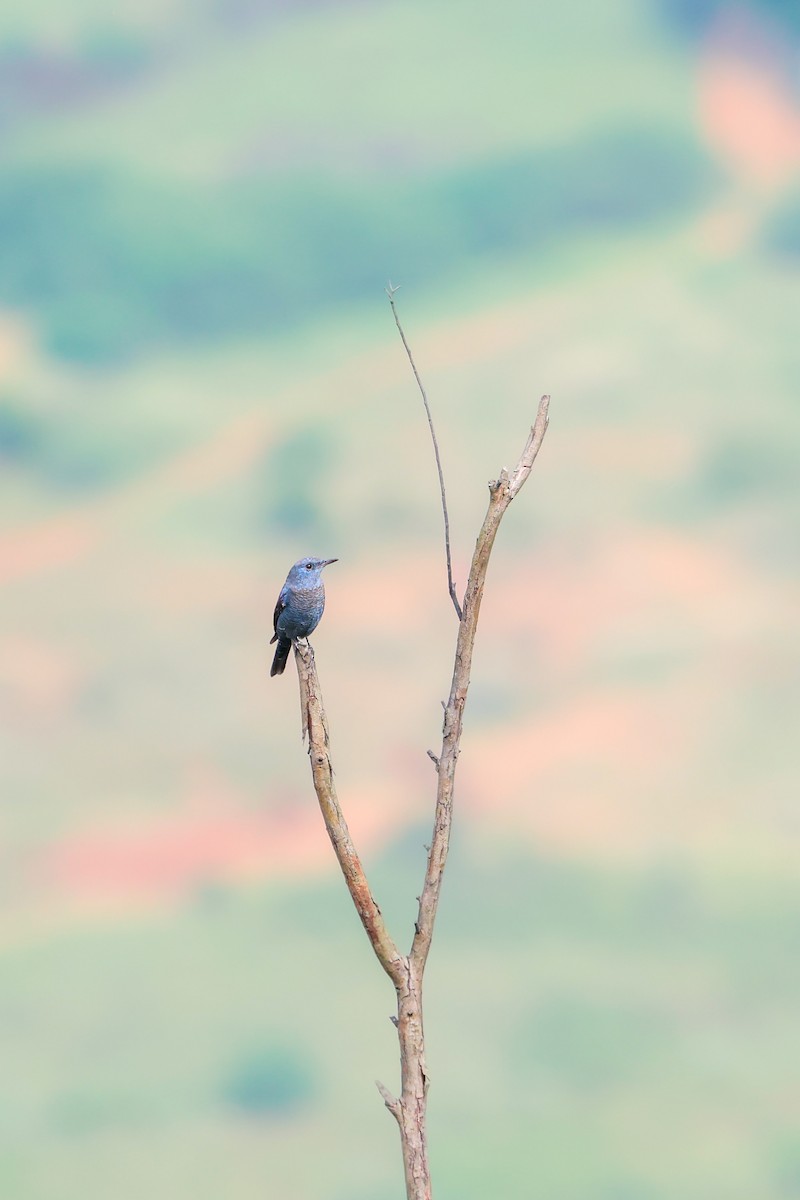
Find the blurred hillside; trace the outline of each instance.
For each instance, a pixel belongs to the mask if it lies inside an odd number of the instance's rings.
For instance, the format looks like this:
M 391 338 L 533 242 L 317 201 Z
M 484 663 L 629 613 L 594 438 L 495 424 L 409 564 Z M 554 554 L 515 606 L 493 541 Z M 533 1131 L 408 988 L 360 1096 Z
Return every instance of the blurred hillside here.
M 0 13 L 0 1003 L 0 1194 L 12 1200 L 171 1199 L 390 1200 L 401 1185 L 396 1138 L 370 1082 L 395 1076 L 390 1000 L 336 873 L 307 777 L 293 679 L 269 680 L 271 606 L 289 564 L 303 552 L 338 555 L 315 645 L 332 723 L 340 796 L 397 938 L 411 928 L 434 792 L 426 748 L 437 743 L 455 628 L 444 577 L 436 479 L 423 413 L 381 289 L 390 278 L 434 408 L 448 482 L 457 581 L 463 585 L 490 478 L 519 454 L 541 391 L 553 394 L 551 430 L 529 485 L 504 522 L 490 571 L 459 771 L 457 829 L 430 975 L 431 1136 L 438 1196 L 621 1200 L 800 1196 L 795 1093 L 800 1060 L 797 857 L 798 553 L 800 154 L 797 23 L 792 5 L 673 1 L 559 5 L 223 0 L 102 5 L 93 0 L 8 2 Z M 379 690 L 393 719 L 379 724 Z

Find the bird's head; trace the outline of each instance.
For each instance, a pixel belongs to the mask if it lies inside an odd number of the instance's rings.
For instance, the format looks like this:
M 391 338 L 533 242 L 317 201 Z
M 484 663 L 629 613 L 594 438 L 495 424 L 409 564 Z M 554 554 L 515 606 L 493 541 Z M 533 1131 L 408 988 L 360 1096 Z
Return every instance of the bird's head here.
M 288 581 L 298 587 L 306 587 L 320 582 L 320 572 L 326 566 L 339 560 L 335 558 L 324 559 L 313 557 L 306 557 L 297 561 L 293 566 L 289 574 Z

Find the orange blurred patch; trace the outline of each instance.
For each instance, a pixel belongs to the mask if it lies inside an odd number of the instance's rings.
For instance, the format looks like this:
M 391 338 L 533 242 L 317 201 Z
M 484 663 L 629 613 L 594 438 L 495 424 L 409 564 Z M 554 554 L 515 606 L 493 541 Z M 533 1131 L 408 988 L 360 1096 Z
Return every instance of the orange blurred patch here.
M 52 519 L 32 527 L 23 527 L 0 536 L 0 584 L 68 564 L 88 553 L 98 542 L 101 531 L 100 517 L 80 513 Z
M 700 76 L 700 110 L 702 125 L 711 144 L 742 176 L 759 184 L 773 186 L 782 184 L 795 173 L 800 163 L 800 118 L 791 100 L 775 78 L 739 61 L 713 58 L 705 63 Z
M 573 462 L 578 470 L 582 460 L 590 469 L 611 472 L 625 472 L 630 479 L 645 475 L 648 479 L 674 478 L 687 468 L 696 455 L 696 442 L 690 434 L 672 429 L 641 429 L 633 431 L 617 428 L 612 429 L 593 427 L 584 431 L 579 431 L 572 436 L 570 452 Z
M 386 562 L 350 569 L 337 580 L 337 619 L 341 629 L 351 625 L 351 632 L 382 631 L 393 628 L 402 628 L 419 601 L 421 576 L 427 574 L 439 578 L 443 569 L 441 556 L 413 554 L 403 558 L 398 557 Z M 468 570 L 462 567 L 460 578 L 465 578 Z
M 40 639 L 27 636 L 5 638 L 0 645 L 0 696 L 14 712 L 22 711 L 27 715 L 42 716 L 61 709 L 73 700 L 80 680 L 80 672 L 73 657 L 62 648 L 54 646 Z
M 475 818 L 491 818 L 494 824 L 530 833 L 538 844 L 563 855 L 626 855 L 656 841 L 660 830 L 654 826 L 643 786 L 686 752 L 686 743 L 692 736 L 693 716 L 687 712 L 681 720 L 664 702 L 663 696 L 643 689 L 616 689 L 594 692 L 554 711 L 532 715 L 522 723 L 480 738 L 470 750 L 465 802 Z
M 4 378 L 16 365 L 28 350 L 28 339 L 24 326 L 17 315 L 3 314 L 0 324 L 0 378 Z
M 151 552 L 147 560 L 147 570 L 138 572 L 137 603 L 140 608 L 149 608 L 157 614 L 170 614 L 238 611 L 256 597 L 255 568 L 248 561 L 211 559 L 177 561 L 167 556 L 156 558 Z
M 771 190 L 784 186 L 800 170 L 800 109 L 797 96 L 791 85 L 791 64 L 787 62 L 787 52 L 779 37 L 753 16 L 739 9 L 724 11 L 712 29 L 699 71 L 699 113 L 701 125 L 711 145 L 743 180 Z
M 302 877 L 331 871 L 334 860 L 321 817 L 312 793 L 271 812 L 254 808 L 245 796 L 217 767 L 206 765 L 194 770 L 180 811 L 136 825 L 95 829 L 64 840 L 50 847 L 33 866 L 33 873 L 45 887 L 87 904 L 111 901 L 149 901 L 175 897 L 211 882 Z M 347 792 L 347 819 L 362 854 L 384 843 L 394 833 L 401 807 L 379 787 Z
M 759 624 L 776 603 L 772 592 L 724 550 L 665 529 L 616 530 L 608 537 L 588 545 L 582 555 L 540 557 L 528 566 L 514 569 L 513 576 L 494 580 L 485 601 L 487 620 L 510 636 L 523 638 L 532 632 L 537 636 L 538 654 L 546 657 L 548 670 L 563 675 L 582 669 L 593 655 L 635 635 L 657 646 L 658 638 L 673 631 L 679 637 L 701 633 L 712 643 L 747 624 Z M 525 604 L 520 604 L 520 596 L 529 597 Z

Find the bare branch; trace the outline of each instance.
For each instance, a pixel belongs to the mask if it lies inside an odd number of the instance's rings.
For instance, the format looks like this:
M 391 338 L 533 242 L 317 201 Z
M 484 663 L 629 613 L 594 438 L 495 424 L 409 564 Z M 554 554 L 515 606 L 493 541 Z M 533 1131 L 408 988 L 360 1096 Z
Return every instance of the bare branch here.
M 329 752 L 329 736 L 311 644 L 295 642 L 294 646 L 300 689 L 300 696 L 304 730 L 308 736 L 308 748 L 314 786 L 328 833 L 352 898 L 375 954 L 396 987 L 402 986 L 406 980 L 407 964 L 391 938 L 380 910 L 372 895 L 359 857 L 352 841 L 344 815 L 338 802 Z
M 432 439 L 439 481 L 444 523 L 447 573 L 449 593 L 459 620 L 462 620 L 462 609 L 457 596 L 452 572 L 449 521 L 444 480 L 439 448 L 427 395 L 416 365 L 397 312 L 394 296 L 399 287 L 393 287 L 390 282 L 386 289 L 395 322 L 423 400 Z
M 503 470 L 489 485 L 489 506 L 476 543 L 462 610 L 457 603 L 450 567 L 449 529 L 439 454 L 425 394 L 396 314 L 392 288 L 388 293 L 396 321 L 423 396 L 433 438 L 443 502 L 450 593 L 460 617 L 452 683 L 444 713 L 441 755 L 427 751 L 437 770 L 437 794 L 433 835 L 427 856 L 426 871 L 410 955 L 401 955 L 390 935 L 372 894 L 336 796 L 329 750 L 328 731 L 312 649 L 306 642 L 294 644 L 299 680 L 303 730 L 307 737 L 314 784 L 325 824 L 353 900 L 377 958 L 396 988 L 397 1016 L 391 1018 L 398 1031 L 401 1071 L 401 1093 L 397 1099 L 378 1081 L 379 1093 L 400 1127 L 407 1200 L 432 1200 L 425 1123 L 429 1079 L 425 1058 L 422 1000 L 423 975 L 432 938 L 450 837 L 454 783 L 477 624 L 491 550 L 503 514 L 528 477 L 547 429 L 549 396 L 542 397 L 535 422 L 520 459 L 512 471 Z
M 489 559 L 499 524 L 507 508 L 527 479 L 547 429 L 549 396 L 543 396 L 540 401 L 536 419 L 518 463 L 510 474 L 503 470 L 499 479 L 490 483 L 490 497 L 488 509 L 476 543 L 465 594 L 463 616 L 459 626 L 451 691 L 444 713 L 442 750 L 439 756 L 437 796 L 433 833 L 410 958 L 412 972 L 418 977 L 422 976 L 430 947 L 439 899 L 443 873 L 448 851 L 452 818 L 453 789 L 475 637 Z

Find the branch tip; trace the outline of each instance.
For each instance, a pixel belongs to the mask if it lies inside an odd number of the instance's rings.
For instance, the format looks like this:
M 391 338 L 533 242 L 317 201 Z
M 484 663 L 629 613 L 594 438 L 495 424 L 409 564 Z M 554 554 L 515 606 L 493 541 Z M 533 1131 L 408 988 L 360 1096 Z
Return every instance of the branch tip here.
M 399 1122 L 400 1118 L 400 1103 L 379 1080 L 375 1080 L 376 1086 L 381 1096 L 386 1107 Z

